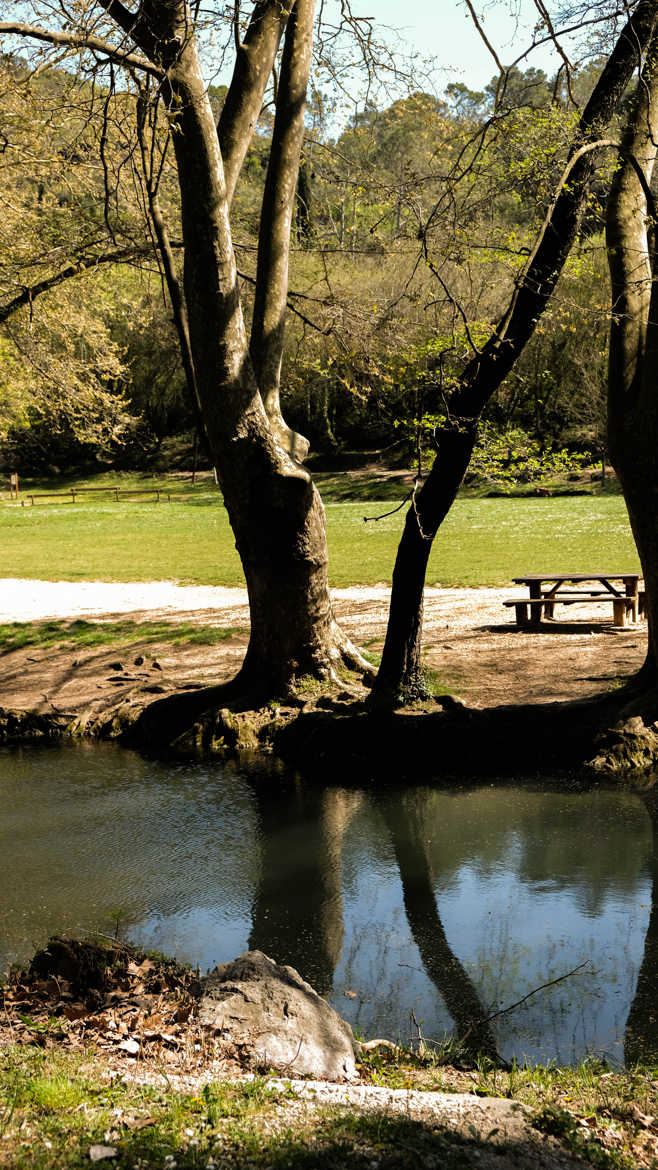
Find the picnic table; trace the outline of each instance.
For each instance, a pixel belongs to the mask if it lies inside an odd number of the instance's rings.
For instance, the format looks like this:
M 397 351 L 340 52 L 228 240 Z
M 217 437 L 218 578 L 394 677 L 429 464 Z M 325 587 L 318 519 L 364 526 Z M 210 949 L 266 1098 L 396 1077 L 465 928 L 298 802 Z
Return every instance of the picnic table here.
M 514 583 L 526 586 L 528 590 L 528 597 L 508 600 L 503 603 L 506 607 L 514 607 L 517 626 L 540 625 L 543 616 L 553 618 L 555 604 L 571 605 L 585 602 L 589 604 L 612 603 L 614 625 L 624 626 L 628 617 L 635 623 L 638 617 L 638 605 L 641 599 L 639 584 L 641 576 L 638 572 L 590 572 L 586 573 L 552 573 L 530 574 L 512 579 Z

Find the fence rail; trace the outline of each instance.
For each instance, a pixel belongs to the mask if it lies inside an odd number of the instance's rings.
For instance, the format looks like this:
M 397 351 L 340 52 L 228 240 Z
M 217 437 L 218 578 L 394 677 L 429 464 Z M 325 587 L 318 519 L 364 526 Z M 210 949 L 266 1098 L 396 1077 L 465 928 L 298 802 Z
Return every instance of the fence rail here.
M 37 502 L 45 500 L 52 500 L 63 503 L 76 503 L 79 496 L 89 493 L 103 492 L 112 496 L 118 502 L 135 497 L 150 496 L 158 503 L 163 499 L 171 503 L 172 495 L 170 490 L 161 488 L 143 489 L 108 487 L 90 487 L 88 488 L 71 488 L 64 492 L 24 493 L 20 501 L 21 507 L 34 506 Z

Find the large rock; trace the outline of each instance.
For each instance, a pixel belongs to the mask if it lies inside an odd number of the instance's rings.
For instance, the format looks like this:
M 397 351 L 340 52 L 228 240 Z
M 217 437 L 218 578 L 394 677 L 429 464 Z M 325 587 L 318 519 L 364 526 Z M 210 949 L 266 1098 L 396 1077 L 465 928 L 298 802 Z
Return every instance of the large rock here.
M 260 951 L 250 951 L 229 963 L 220 965 L 203 980 L 199 1013 L 200 1023 L 237 1047 L 242 1058 L 253 1067 L 263 1069 L 274 1068 L 289 1076 L 311 1076 L 323 1080 L 344 1081 L 356 1078 L 352 1031 L 349 1025 L 301 977 L 292 967 L 278 965 Z

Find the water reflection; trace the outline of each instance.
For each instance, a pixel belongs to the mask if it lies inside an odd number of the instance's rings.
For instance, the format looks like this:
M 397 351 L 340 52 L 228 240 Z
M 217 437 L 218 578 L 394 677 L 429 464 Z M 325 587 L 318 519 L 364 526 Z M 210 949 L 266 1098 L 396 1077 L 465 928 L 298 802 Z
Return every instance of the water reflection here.
M 658 795 L 651 791 L 643 799 L 651 819 L 652 833 L 652 848 L 650 860 L 650 869 L 652 882 L 651 909 L 645 939 L 644 952 L 637 980 L 636 992 L 628 1015 L 624 1045 L 626 1064 L 649 1063 L 658 1058 Z
M 310 790 L 299 783 L 258 786 L 255 792 L 260 844 L 260 872 L 253 903 L 253 921 L 249 939 L 250 948 L 259 949 L 276 958 L 278 962 L 294 966 L 324 996 L 332 991 L 334 973 L 342 948 L 344 935 L 341 867 L 343 835 L 362 798 L 358 794 L 332 789 L 322 791 Z
M 658 1057 L 657 997 L 658 944 L 656 798 L 609 792 L 572 795 L 492 786 L 460 792 L 426 788 L 376 793 L 346 791 L 337 786 L 316 790 L 277 773 L 267 783 L 232 767 L 157 764 L 108 747 L 0 753 L 0 967 L 27 956 L 52 932 L 123 929 L 133 938 L 206 968 L 252 946 L 295 966 L 364 1032 L 406 1039 L 408 1014 L 412 1007 L 428 1038 L 453 1030 L 468 1046 L 506 1057 L 575 1060 L 592 1051 L 631 1060 Z M 500 1008 L 585 961 L 581 974 L 534 997 L 502 1022 L 487 1022 Z
M 497 1047 L 478 994 L 469 975 L 450 947 L 438 911 L 431 868 L 428 832 L 432 822 L 428 814 L 433 794 L 424 789 L 385 798 L 382 802 L 381 809 L 390 835 L 401 880 L 405 910 L 412 937 L 417 947 L 425 971 L 441 996 L 454 1022 L 457 1036 L 464 1050 L 474 1056 L 480 1051 L 493 1059 L 498 1060 Z

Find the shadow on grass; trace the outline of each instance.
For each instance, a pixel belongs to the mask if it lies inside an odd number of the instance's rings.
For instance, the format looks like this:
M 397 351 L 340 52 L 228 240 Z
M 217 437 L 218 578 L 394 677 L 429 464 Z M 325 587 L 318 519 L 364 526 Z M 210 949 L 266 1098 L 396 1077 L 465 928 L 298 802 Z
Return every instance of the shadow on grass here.
M 494 1122 L 479 1131 L 473 1125 L 467 1138 L 445 1126 L 372 1111 L 364 1114 L 320 1110 L 315 1117 L 293 1103 L 289 1121 L 266 1101 L 243 1105 L 241 1085 L 234 1096 L 214 1086 L 199 1099 L 168 1093 L 165 1107 L 155 1104 L 143 1128 L 127 1129 L 140 1121 L 115 1105 L 116 1130 L 104 1131 L 89 1118 L 69 1128 L 65 1120 L 51 1126 L 43 1115 L 30 1130 L 31 1140 L 20 1144 L 4 1165 L 21 1170 L 81 1170 L 90 1166 L 90 1148 L 109 1145 L 115 1153 L 96 1164 L 121 1170 L 168 1170 L 229 1170 L 339 1170 L 345 1166 L 357 1170 L 417 1170 L 418 1166 L 446 1170 L 467 1170 L 475 1167 L 508 1170 L 522 1166 L 548 1170 L 595 1166 L 605 1170 L 619 1165 L 597 1142 L 580 1140 L 575 1134 L 555 1134 L 568 1142 L 568 1153 L 560 1157 L 554 1145 L 549 1154 L 534 1138 L 506 1140 Z M 83 1099 L 74 1107 L 78 1110 L 87 1103 Z
M 213 646 L 245 632 L 239 628 L 225 628 L 188 623 L 123 621 L 115 622 L 92 622 L 80 619 L 68 622 L 60 620 L 0 624 L 0 656 L 25 648 L 38 648 L 47 649 L 57 645 L 87 648 L 106 645 L 122 645 L 134 643 L 181 642 L 200 645 Z

